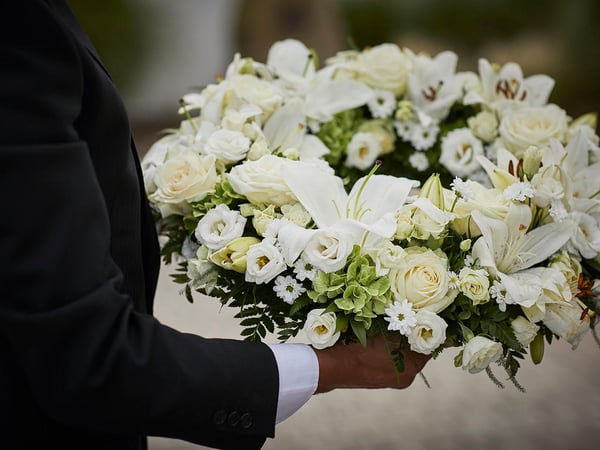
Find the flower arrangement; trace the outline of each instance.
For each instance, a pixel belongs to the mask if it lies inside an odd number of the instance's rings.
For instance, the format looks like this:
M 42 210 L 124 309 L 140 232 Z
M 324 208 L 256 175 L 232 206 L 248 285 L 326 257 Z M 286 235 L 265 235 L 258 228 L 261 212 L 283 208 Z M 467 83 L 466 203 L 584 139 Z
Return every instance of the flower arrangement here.
M 195 291 L 218 298 L 223 304 L 235 308 L 246 339 L 261 339 L 274 332 L 282 342 L 303 331 L 313 347 L 324 348 L 338 341 L 366 343 L 369 337 L 379 333 L 417 352 L 436 355 L 449 346 L 460 347 L 455 363 L 471 372 L 488 371 L 492 362 L 501 364 L 513 381 L 525 353 L 540 362 L 545 342 L 562 337 L 575 348 L 586 331 L 593 330 L 600 312 L 597 275 L 600 265 L 600 160 L 595 116 L 590 114 L 573 121 L 560 107 L 547 103 L 554 81 L 543 74 L 526 78 L 514 62 L 500 67 L 481 59 L 478 73 L 455 73 L 457 55 L 448 51 L 431 58 L 388 43 L 360 51 L 341 52 L 318 69 L 315 54 L 295 39 L 273 44 L 265 64 L 236 55 L 222 79 L 182 98 L 180 112 L 185 118 L 151 147 L 142 162 L 148 199 L 154 204 L 164 261 L 178 264 L 173 278 L 184 286 L 190 302 Z M 402 370 L 402 353 L 392 350 L 392 361 Z

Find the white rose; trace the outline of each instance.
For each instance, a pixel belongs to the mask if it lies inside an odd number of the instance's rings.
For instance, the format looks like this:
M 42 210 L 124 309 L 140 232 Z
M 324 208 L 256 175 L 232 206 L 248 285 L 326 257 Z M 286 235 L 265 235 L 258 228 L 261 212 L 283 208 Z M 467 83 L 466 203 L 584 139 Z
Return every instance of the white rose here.
M 348 167 L 355 167 L 362 170 L 370 169 L 374 164 L 381 152 L 381 147 L 375 135 L 367 132 L 357 132 L 352 138 L 348 145 L 346 150 L 347 156 L 344 164 Z
M 254 245 L 249 248 L 247 252 L 247 263 L 245 277 L 245 281 L 252 282 L 257 284 L 268 283 L 287 268 L 282 255 L 279 250 L 270 242 L 263 241 Z
M 511 326 L 514 333 L 516 337 L 519 342 L 523 347 L 527 347 L 533 340 L 539 331 L 540 327 L 535 324 L 531 322 L 526 318 L 522 316 L 519 316 L 511 322 Z
M 344 267 L 353 247 L 353 241 L 340 231 L 333 229 L 320 229 L 315 231 L 304 248 L 303 257 L 306 261 L 324 272 L 329 273 L 334 272 Z
M 303 330 L 311 344 L 315 348 L 320 350 L 334 345 L 340 337 L 340 331 L 336 332 L 336 315 L 332 312 L 324 313 L 325 309 L 321 308 L 311 310 L 308 314 Z
M 210 135 L 204 147 L 203 152 L 206 154 L 213 154 L 218 160 L 222 160 L 228 163 L 240 161 L 245 158 L 250 146 L 250 140 L 240 132 L 230 130 L 222 129 L 216 131 Z
M 578 346 L 583 336 L 590 328 L 590 317 L 586 314 L 582 317 L 583 312 L 585 307 L 579 302 L 575 300 L 571 302 L 554 303 L 546 305 L 546 313 L 544 317 L 543 322 L 553 333 L 569 342 L 574 350 Z
M 482 111 L 475 116 L 468 118 L 467 123 L 473 134 L 478 138 L 485 142 L 492 142 L 497 136 L 499 123 L 494 113 L 487 111 Z
M 163 217 L 173 214 L 183 214 L 189 210 L 188 203 L 201 200 L 213 191 L 218 179 L 215 166 L 215 157 L 211 155 L 201 156 L 189 150 L 183 150 L 167 159 L 165 163 L 157 168 L 154 177 L 154 182 L 157 188 L 155 192 L 149 196 L 150 200 L 157 204 Z
M 371 256 L 375 263 L 377 276 L 387 276 L 391 268 L 397 265 L 405 256 L 405 251 L 402 247 L 393 244 L 388 240 L 383 240 L 374 248 L 369 248 L 364 250 Z
M 181 139 L 179 135 L 175 134 L 169 134 L 154 142 L 144 156 L 141 163 L 143 174 L 145 189 L 146 193 L 149 194 L 153 193 L 156 189 L 154 178 L 156 170 L 159 167 L 163 164 L 167 155 L 169 149 L 180 143 Z
M 284 159 L 273 155 L 266 155 L 255 161 L 247 161 L 233 167 L 227 176 L 230 183 L 234 191 L 245 196 L 252 204 L 272 204 L 276 206 L 281 206 L 285 204 L 295 203 L 296 199 L 283 178 L 281 174 L 281 165 Z
M 477 373 L 487 368 L 492 363 L 500 359 L 502 355 L 503 351 L 502 345 L 482 336 L 475 336 L 464 345 L 462 360 L 462 368 L 469 371 L 471 374 Z
M 505 147 L 518 158 L 522 158 L 525 150 L 531 145 L 538 146 L 548 145 L 552 139 L 557 139 L 563 141 L 568 129 L 568 117 L 565 111 L 555 105 L 547 105 L 538 107 L 531 106 L 510 110 L 506 114 L 501 121 L 499 129 L 500 138 Z
M 454 175 L 461 177 L 467 177 L 481 168 L 481 167 L 476 157 L 484 154 L 482 142 L 474 136 L 472 132 L 467 128 L 460 128 L 449 132 L 442 140 L 439 162 L 443 165 Z
M 228 206 L 221 204 L 215 207 L 206 213 L 198 223 L 195 230 L 195 235 L 199 242 L 200 242 L 213 251 L 218 250 L 226 245 L 233 240 L 242 236 L 246 220 L 238 211 L 230 210 Z
M 416 315 L 416 324 L 408 336 L 408 340 L 411 350 L 424 354 L 430 354 L 436 349 L 445 341 L 447 324 L 441 317 L 434 313 L 427 310 L 419 310 Z
M 458 286 L 460 291 L 476 305 L 485 303 L 490 300 L 489 286 L 490 288 L 488 274 L 482 269 L 477 270 L 467 267 L 465 267 L 460 270 L 458 278 Z
M 275 110 L 281 106 L 283 99 L 281 92 L 275 84 L 258 78 L 252 75 L 244 75 L 235 75 L 229 82 L 229 87 L 238 99 L 243 103 L 247 103 L 258 106 L 262 111 L 261 121 L 264 123 L 272 114 Z M 235 108 L 238 105 L 230 105 Z
M 374 88 L 387 90 L 392 92 L 397 96 L 402 95 L 406 90 L 408 73 L 411 71 L 413 63 L 410 57 L 400 49 L 397 45 L 389 43 L 386 43 L 371 47 L 361 52 L 358 56 L 358 62 L 361 67 L 360 73 L 358 79 L 364 82 Z
M 406 251 L 406 256 L 398 265 L 390 270 L 391 289 L 396 299 L 406 299 L 413 304 L 414 310 L 425 309 L 437 313 L 441 311 L 451 304 L 459 291 L 449 287 L 448 262 L 443 252 L 419 247 L 408 247 Z

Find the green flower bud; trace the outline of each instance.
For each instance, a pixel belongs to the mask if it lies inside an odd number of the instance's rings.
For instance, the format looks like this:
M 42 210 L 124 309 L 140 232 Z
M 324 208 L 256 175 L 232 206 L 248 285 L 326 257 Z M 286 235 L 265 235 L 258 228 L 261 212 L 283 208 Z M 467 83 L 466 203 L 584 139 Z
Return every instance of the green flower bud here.
M 444 193 L 442 184 L 438 173 L 434 173 L 426 180 L 421 189 L 419 193 L 419 197 L 427 198 L 437 207 L 442 210 L 445 210 Z
M 468 251 L 471 247 L 471 243 L 472 245 L 471 239 L 466 239 L 462 241 L 461 241 L 459 245 L 461 251 L 465 252 Z
M 543 358 L 544 352 L 544 339 L 542 334 L 538 333 L 531 343 L 530 346 L 530 354 L 532 361 L 536 364 L 540 364 Z
M 233 270 L 240 273 L 244 273 L 246 269 L 246 265 L 247 251 L 251 246 L 260 243 L 259 239 L 252 237 L 241 237 L 231 241 L 226 246 L 210 255 L 209 259 L 215 264 L 227 270 Z

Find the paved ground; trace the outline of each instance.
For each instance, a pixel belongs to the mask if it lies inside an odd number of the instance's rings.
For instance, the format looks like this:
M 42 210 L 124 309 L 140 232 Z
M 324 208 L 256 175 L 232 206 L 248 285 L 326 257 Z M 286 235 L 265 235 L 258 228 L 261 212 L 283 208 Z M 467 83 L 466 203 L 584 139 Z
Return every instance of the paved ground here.
M 265 449 L 305 450 L 309 449 L 332 450 L 418 450 L 501 449 L 524 450 L 594 450 L 600 448 L 600 349 L 589 334 L 574 352 L 566 342 L 556 342 L 549 348 L 541 365 L 535 366 L 528 360 L 524 362 L 518 379 L 528 392 L 522 394 L 509 385 L 503 390 L 497 388 L 484 373 L 472 375 L 453 367 L 452 361 L 455 351 L 449 350 L 438 359 L 429 363 L 424 372 L 431 386 L 429 390 L 419 378 L 409 389 L 403 391 L 385 390 L 379 391 L 357 390 L 338 391 L 314 397 L 296 414 L 278 426 L 276 439 L 267 441 Z M 213 337 L 238 337 L 239 328 L 229 309 L 220 310 L 217 300 L 200 298 L 191 305 L 178 292 L 178 286 L 172 284 L 163 269 L 158 291 L 156 313 L 160 320 L 178 329 Z M 203 447 L 175 440 L 152 438 L 150 444 L 150 450 L 195 450 Z

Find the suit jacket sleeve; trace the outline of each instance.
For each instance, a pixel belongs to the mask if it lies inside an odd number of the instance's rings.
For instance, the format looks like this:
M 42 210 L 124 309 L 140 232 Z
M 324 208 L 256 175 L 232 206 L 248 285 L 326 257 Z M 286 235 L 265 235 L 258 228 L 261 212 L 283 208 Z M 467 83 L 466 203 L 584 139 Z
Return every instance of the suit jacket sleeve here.
M 35 399 L 43 412 L 58 422 L 93 431 L 166 436 L 222 448 L 258 448 L 274 431 L 278 387 L 277 366 L 268 346 L 232 340 L 206 339 L 167 328 L 150 316 L 134 312 L 131 299 L 119 289 L 122 274 L 110 255 L 110 225 L 106 202 L 100 189 L 87 143 L 79 136 L 76 125 L 86 87 L 80 74 L 81 56 L 72 39 L 55 21 L 47 4 L 42 1 L 8 1 L 0 15 L 0 190 L 4 198 L 0 232 L 0 287 L 0 338 L 7 341 Z

